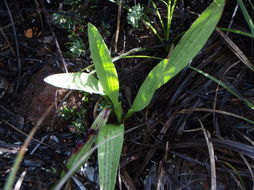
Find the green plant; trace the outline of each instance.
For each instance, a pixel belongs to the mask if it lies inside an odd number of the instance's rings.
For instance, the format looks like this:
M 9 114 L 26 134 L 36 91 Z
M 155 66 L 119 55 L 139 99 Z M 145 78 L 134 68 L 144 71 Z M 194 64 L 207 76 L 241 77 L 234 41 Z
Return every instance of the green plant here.
M 240 7 L 244 17 L 251 31 L 252 35 L 254 35 L 254 25 L 253 21 L 246 8 L 242 0 L 237 0 L 237 2 Z M 254 7 L 252 6 L 252 11 L 253 9 L 254 11 Z M 251 5 L 253 5 L 250 3 L 252 2 L 249 2 Z
M 61 12 L 62 13 L 53 13 L 52 15 L 52 19 L 53 23 L 57 25 L 60 28 L 66 30 L 68 34 L 69 33 L 68 37 L 69 41 L 65 43 L 65 45 L 69 50 L 68 54 L 72 57 L 79 57 L 85 54 L 85 45 L 81 39 L 81 35 L 82 37 L 84 33 L 84 24 L 81 13 L 75 11 L 75 10 L 79 10 L 79 8 L 81 5 L 81 0 L 64 0 L 64 5 L 71 7 L 69 10 Z
M 144 14 L 143 12 L 144 8 L 139 4 L 138 4 L 134 6 L 128 10 L 127 16 L 127 20 L 128 24 L 132 25 L 133 28 L 137 30 L 141 28 L 141 24 L 143 19 Z
M 54 13 L 52 16 L 52 19 L 55 24 L 57 24 L 58 27 L 63 29 L 67 31 L 69 34 L 68 36 L 69 40 L 65 45 L 69 50 L 69 55 L 75 57 L 79 57 L 85 53 L 85 46 L 83 42 L 80 38 L 80 35 L 84 33 L 82 25 L 82 20 L 76 18 L 74 19 L 66 13 L 65 15 L 63 14 Z
M 81 0 L 64 0 L 64 3 L 68 5 L 79 5 L 81 2 Z
M 70 31 L 75 27 L 75 22 L 73 21 L 72 20 L 70 16 L 66 16 L 67 14 L 68 13 L 64 12 L 61 14 L 57 13 L 53 13 L 52 18 L 52 20 L 54 23 L 55 24 L 60 28 L 63 29 Z
M 233 95 L 242 101 L 250 108 L 253 110 L 254 110 L 254 106 L 250 101 L 246 99 L 235 89 L 223 82 L 210 75 L 207 73 L 203 72 L 203 71 L 198 69 L 191 66 L 189 66 L 189 68 L 201 74 L 207 78 L 208 78 L 216 83 L 221 86 Z
M 165 5 L 167 9 L 166 22 L 166 24 L 162 18 L 162 16 L 160 13 L 158 8 L 156 4 L 153 0 L 151 0 L 152 5 L 156 12 L 156 14 L 159 20 L 161 26 L 163 30 L 164 35 L 163 36 L 159 34 L 158 30 L 153 26 L 151 21 L 150 21 L 148 17 L 146 17 L 146 21 L 145 22 L 146 24 L 153 32 L 158 38 L 161 42 L 169 40 L 171 24 L 175 7 L 176 5 L 177 0 L 166 0 L 168 1 L 160 0 L 160 2 L 161 2 Z
M 250 34 L 252 33 L 245 32 L 238 30 L 226 28 L 220 27 L 218 28 L 223 31 L 230 32 L 237 34 L 238 34 L 252 38 L 254 38 L 254 35 Z
M 72 73 L 52 75 L 46 78 L 45 81 L 53 85 L 60 87 L 83 90 L 87 92 L 100 94 L 108 97 L 113 105 L 113 109 L 117 119 L 117 125 L 107 124 L 105 120 L 98 126 L 92 126 L 92 129 L 98 129 L 97 146 L 98 144 L 98 156 L 100 183 L 100 189 L 107 190 L 113 190 L 115 185 L 117 172 L 124 136 L 124 128 L 123 124 L 125 120 L 131 117 L 134 113 L 143 109 L 149 104 L 156 90 L 175 76 L 187 66 L 191 60 L 195 57 L 205 44 L 220 19 L 223 9 L 225 1 L 223 0 L 216 0 L 206 9 L 183 36 L 177 45 L 171 52 L 170 57 L 162 60 L 151 71 L 141 86 L 137 94 L 131 107 L 125 116 L 122 111 L 121 101 L 119 103 L 119 82 L 117 73 L 108 49 L 104 41 L 95 26 L 88 24 L 88 35 L 91 54 L 94 65 L 97 78 L 93 75 L 95 73 Z M 74 154 L 67 163 L 67 168 L 75 167 L 74 166 L 75 161 L 81 159 L 83 154 L 88 155 L 90 154 L 89 150 L 92 146 L 92 142 L 88 141 L 84 146 L 80 148 L 79 152 Z M 172 6 L 170 6 L 170 16 L 172 13 Z M 92 140 L 94 143 L 94 134 Z M 60 189 L 60 185 L 58 185 L 58 189 Z
M 70 122 L 73 127 L 75 132 L 80 133 L 85 132 L 87 129 L 86 114 L 87 110 L 83 107 L 79 108 L 68 107 L 67 105 L 63 105 L 59 110 L 59 114 L 60 118 L 61 118 L 65 121 Z
M 250 30 L 250 34 L 249 32 L 246 32 L 239 30 L 227 28 L 221 28 L 221 27 L 218 29 L 225 31 L 234 33 L 246 36 L 253 38 L 254 38 L 254 25 L 253 20 L 249 14 L 247 9 L 242 0 L 237 0 L 237 2 L 240 7 L 241 11 Z M 252 3 L 249 1 L 250 6 L 252 10 L 253 11 L 254 11 L 254 7 Z
M 75 109 L 67 107 L 68 106 L 65 105 L 61 106 L 61 107 L 58 112 L 59 112 L 59 115 L 63 120 L 68 121 L 75 117 Z
M 93 145 L 95 143 L 98 132 L 98 130 L 99 130 L 106 125 L 110 113 L 110 109 L 106 108 L 104 108 L 97 117 L 90 128 L 88 133 L 86 142 L 79 144 L 77 144 L 73 152 L 70 157 L 67 161 L 66 164 L 66 166 L 69 170 L 85 153 L 89 152 L 89 151 Z M 62 176 L 64 173 L 63 171 Z
M 69 48 L 71 56 L 72 54 L 72 56 L 81 57 L 79 56 L 84 55 L 85 51 L 85 46 L 82 40 L 78 38 L 79 39 L 71 38 L 70 39 L 71 41 L 67 43 L 64 44 Z

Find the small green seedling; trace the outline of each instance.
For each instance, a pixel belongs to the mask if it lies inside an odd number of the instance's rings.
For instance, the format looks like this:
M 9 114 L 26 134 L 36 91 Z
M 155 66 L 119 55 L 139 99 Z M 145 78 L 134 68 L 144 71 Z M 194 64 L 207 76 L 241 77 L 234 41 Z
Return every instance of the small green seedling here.
M 156 90 L 166 83 L 186 67 L 202 48 L 214 30 L 221 16 L 225 2 L 225 0 L 215 0 L 200 16 L 183 36 L 171 53 L 170 57 L 162 60 L 151 71 L 141 86 L 137 94 L 131 107 L 125 116 L 122 111 L 121 101 L 119 103 L 119 81 L 116 69 L 111 57 L 108 49 L 102 37 L 94 25 L 88 23 L 88 33 L 89 43 L 92 59 L 95 66 L 95 72 L 90 73 L 72 73 L 52 75 L 46 78 L 45 81 L 58 87 L 82 90 L 91 93 L 99 94 L 103 96 L 107 96 L 110 100 L 113 106 L 114 112 L 116 116 L 118 124 L 117 125 L 107 124 L 104 119 L 104 123 L 100 123 L 100 128 L 98 128 L 98 135 L 97 139 L 98 149 L 98 156 L 100 183 L 100 190 L 114 190 L 116 179 L 123 142 L 124 136 L 124 120 L 130 117 L 135 113 L 143 109 L 148 106 Z M 91 143 L 90 145 L 81 147 L 79 152 L 70 158 L 70 161 L 67 162 L 67 168 L 71 168 L 73 163 L 87 153 L 91 147 Z M 172 5 L 170 9 L 172 15 Z
M 58 116 L 64 121 L 72 123 L 71 124 L 72 131 L 78 133 L 82 133 L 86 131 L 87 130 L 86 113 L 87 111 L 83 106 L 78 108 L 76 107 L 70 107 L 64 104 L 59 108 L 58 112 Z
M 146 24 L 153 32 L 158 38 L 161 42 L 169 40 L 171 24 L 175 7 L 177 2 L 177 0 L 160 0 L 160 2 L 161 2 L 165 5 L 167 9 L 166 22 L 164 22 L 157 6 L 153 0 L 151 0 L 152 5 L 156 12 L 156 14 L 159 20 L 161 26 L 163 30 L 164 35 L 163 36 L 159 34 L 158 30 L 154 27 L 148 17 L 147 17 L 145 22 Z

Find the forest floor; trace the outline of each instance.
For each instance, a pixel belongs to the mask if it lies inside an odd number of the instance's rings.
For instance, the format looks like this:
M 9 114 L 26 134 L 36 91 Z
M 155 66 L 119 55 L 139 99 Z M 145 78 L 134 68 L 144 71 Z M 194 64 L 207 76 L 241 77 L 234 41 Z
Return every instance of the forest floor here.
M 167 45 L 187 29 L 211 1 L 196 0 L 192 1 L 178 1 L 172 23 L 171 36 L 169 42 L 161 43 L 148 27 L 143 24 L 135 31 L 127 22 L 127 10 L 122 10 L 119 38 L 115 44 L 118 9 L 117 5 L 109 1 L 83 1 L 77 6 L 59 1 L 27 0 L 22 1 L 8 0 L 0 2 L 0 153 L 0 189 L 6 183 L 8 175 L 17 155 L 32 129 L 40 122 L 39 128 L 30 142 L 18 171 L 15 182 L 17 189 L 51 189 L 59 180 L 61 171 L 65 169 L 64 163 L 77 144 L 85 139 L 89 129 L 104 102 L 98 95 L 89 95 L 82 92 L 56 88 L 46 83 L 42 80 L 50 74 L 80 71 L 92 64 L 87 37 L 87 22 L 93 23 L 101 33 L 113 56 L 116 57 L 135 48 L 146 48 L 139 54 L 165 58 L 168 54 Z M 208 190 L 211 186 L 211 171 L 215 169 L 217 190 L 254 189 L 254 126 L 251 120 L 254 120 L 254 112 L 241 100 L 230 93 L 224 88 L 190 68 L 186 68 L 174 78 L 157 90 L 149 106 L 136 114 L 125 123 L 126 131 L 120 163 L 120 171 L 116 189 L 140 190 L 164 190 Z M 230 85 L 237 93 L 254 104 L 254 73 L 242 62 L 244 57 L 254 64 L 254 47 L 253 38 L 232 33 L 223 32 L 226 36 L 215 30 L 202 50 L 192 61 L 191 65 Z M 117 60 L 115 63 L 120 80 L 121 100 L 125 111 L 129 108 L 141 84 L 151 69 L 159 62 L 155 59 L 130 58 Z M 237 6 L 236 1 L 228 1 L 218 26 L 226 28 L 230 27 L 248 32 L 248 26 L 240 10 L 234 15 Z M 93 153 L 88 162 L 76 176 L 87 190 L 99 189 L 98 182 L 98 168 L 96 160 L 96 153 Z M 149 8 L 148 0 L 127 1 L 125 6 L 133 6 L 135 2 Z M 149 14 L 159 32 L 163 31 L 155 14 Z M 64 189 L 80 189 L 74 181 L 70 180 Z M 231 48 L 233 42 L 238 49 Z M 164 14 L 163 5 L 159 10 Z M 62 18 L 68 20 L 61 23 Z M 81 43 L 75 39 L 81 39 Z

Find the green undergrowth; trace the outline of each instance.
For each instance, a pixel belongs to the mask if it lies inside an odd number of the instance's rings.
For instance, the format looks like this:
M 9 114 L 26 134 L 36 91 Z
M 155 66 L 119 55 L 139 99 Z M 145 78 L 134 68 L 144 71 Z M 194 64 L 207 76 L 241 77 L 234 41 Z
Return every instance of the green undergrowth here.
M 120 94 L 119 90 L 120 86 L 117 72 L 108 48 L 102 37 L 96 27 L 88 22 L 88 40 L 92 59 L 95 69 L 92 74 L 86 73 L 73 73 L 52 75 L 46 78 L 45 81 L 56 86 L 61 87 L 84 90 L 91 93 L 99 94 L 108 98 L 111 102 L 113 112 L 115 116 L 115 120 L 114 124 L 106 124 L 107 122 L 96 124 L 99 120 L 94 122 L 92 129 L 98 129 L 98 138 L 94 134 L 92 139 L 82 146 L 79 151 L 74 153 L 67 163 L 68 168 L 76 167 L 75 160 L 85 154 L 88 159 L 87 153 L 91 147 L 91 143 L 97 138 L 99 173 L 100 189 L 109 190 L 113 190 L 116 182 L 117 170 L 118 167 L 124 139 L 124 121 L 130 118 L 137 112 L 142 110 L 149 105 L 155 91 L 183 70 L 202 48 L 214 30 L 219 20 L 223 10 L 224 4 L 223 0 L 219 0 L 212 3 L 200 16 L 185 33 L 174 49 L 170 51 L 170 56 L 161 60 L 150 72 L 140 88 L 128 112 L 124 114 L 122 107 L 122 103 L 119 99 Z M 167 1 L 168 18 L 166 24 L 161 20 L 162 27 L 165 27 L 165 39 L 168 39 L 172 17 L 176 1 Z M 58 77 L 67 80 L 69 83 L 59 83 Z M 60 189 L 64 183 L 62 179 L 55 189 Z
M 43 80 L 48 83 L 57 87 L 83 91 L 90 94 L 101 96 L 102 99 L 98 105 L 97 110 L 99 113 L 89 128 L 85 123 L 86 108 L 79 110 L 68 107 L 63 105 L 59 113 L 65 119 L 73 122 L 73 124 L 79 132 L 87 131 L 87 140 L 77 145 L 67 160 L 65 164 L 67 170 L 61 172 L 61 178 L 54 188 L 57 190 L 62 188 L 66 182 L 89 158 L 92 153 L 97 149 L 97 154 L 99 170 L 99 184 L 101 190 L 114 190 L 118 173 L 119 164 L 124 142 L 124 135 L 126 130 L 124 125 L 126 121 L 134 117 L 136 113 L 145 109 L 150 103 L 157 90 L 176 76 L 182 71 L 188 67 L 218 84 L 242 101 L 250 108 L 254 109 L 253 104 L 245 98 L 237 91 L 228 84 L 194 67 L 190 66 L 191 62 L 204 46 L 216 27 L 220 19 L 224 9 L 225 0 L 214 0 L 202 13 L 194 22 L 189 29 L 182 34 L 180 39 L 177 44 L 165 48 L 168 53 L 167 57 L 159 57 L 139 55 L 133 56 L 127 55 L 119 56 L 117 60 L 130 57 L 155 58 L 158 62 L 150 71 L 139 88 L 129 108 L 125 111 L 120 91 L 119 73 L 117 71 L 115 64 L 116 59 L 113 59 L 110 51 L 101 34 L 95 25 L 88 23 L 82 23 L 81 33 L 86 33 L 92 60 L 90 71 L 54 74 L 47 77 Z M 162 43 L 170 39 L 171 24 L 177 0 L 170 0 L 164 1 L 160 1 L 166 8 L 166 17 L 163 16 L 155 1 L 151 1 L 152 6 L 156 13 L 156 19 L 158 19 L 163 32 L 161 34 L 143 12 L 143 9 L 139 3 L 128 10 L 127 19 L 129 24 L 136 28 L 141 27 L 141 17 L 146 19 L 144 23 Z M 73 46 L 77 46 L 77 49 L 70 50 L 74 56 L 81 56 L 84 49 L 81 36 L 76 27 L 81 23 L 72 23 L 73 21 L 69 19 L 65 20 L 58 15 L 55 19 L 56 23 L 60 25 L 73 35 L 73 39 L 80 39 L 81 41 L 68 45 Z M 10 190 L 16 174 L 11 172 L 4 190 Z M 251 32 L 253 26 L 246 11 L 238 0 Z M 71 5 L 79 7 L 80 1 L 65 1 Z M 17 157 L 18 163 L 23 157 Z M 112 2 L 118 5 L 117 2 L 112 0 Z M 254 122 L 248 119 L 244 121 Z M 14 167 L 20 167 L 16 163 Z M 86 31 L 84 26 L 88 26 Z

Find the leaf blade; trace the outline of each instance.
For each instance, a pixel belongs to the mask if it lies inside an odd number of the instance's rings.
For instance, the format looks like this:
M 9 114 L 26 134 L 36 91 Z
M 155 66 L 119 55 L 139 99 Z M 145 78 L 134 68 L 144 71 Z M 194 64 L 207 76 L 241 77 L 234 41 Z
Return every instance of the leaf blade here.
M 135 112 L 139 111 L 145 108 L 150 102 L 152 97 L 156 90 L 166 83 L 175 76 L 188 65 L 191 60 L 195 57 L 205 44 L 211 34 L 214 30 L 222 14 L 225 2 L 224 0 L 217 0 L 210 4 L 210 5 L 191 26 L 181 39 L 172 52 L 171 57 L 163 60 L 156 66 L 152 70 L 141 86 L 138 92 L 130 110 L 128 112 L 127 117 L 131 116 Z
M 194 67 L 190 66 L 191 69 L 201 74 L 207 78 L 208 78 L 224 88 L 229 92 L 245 103 L 247 106 L 253 110 L 254 110 L 254 105 L 248 100 L 242 96 L 239 92 L 234 89 L 229 85 L 221 81 L 205 72 L 201 70 Z
M 86 140 L 83 145 L 80 145 L 80 147 L 76 147 L 78 150 L 73 151 L 72 155 L 71 155 L 66 164 L 66 166 L 69 170 L 78 160 L 80 160 L 83 155 L 89 152 L 94 143 L 95 143 L 98 132 L 99 129 L 106 125 L 110 112 L 111 111 L 107 108 L 104 108 L 97 117 L 93 123 L 89 131 L 90 131 L 90 135 L 88 131 L 88 136 Z M 85 162 L 88 158 L 87 159 L 83 161 Z M 64 174 L 63 172 L 62 175 Z
M 248 12 L 245 6 L 243 1 L 241 0 L 237 0 L 237 2 L 240 7 L 244 17 L 251 31 L 252 35 L 254 35 L 254 24 L 251 17 Z
M 114 108 L 119 120 L 121 119 L 122 111 L 120 102 L 118 101 L 119 93 L 119 82 L 117 72 L 114 64 L 111 57 L 108 49 L 102 37 L 98 31 L 95 26 L 90 23 L 88 25 L 88 33 L 89 45 L 91 53 L 92 59 L 95 65 L 95 69 L 102 86 L 107 96 L 109 97 L 113 104 Z
M 124 126 L 122 125 L 105 125 L 100 131 L 98 137 L 98 157 L 99 169 L 100 185 L 100 189 L 103 190 L 113 190 L 115 186 L 118 167 L 123 143 L 124 133 Z
M 68 89 L 85 91 L 85 92 L 98 94 L 103 95 L 105 94 L 103 90 L 102 86 L 98 80 L 91 74 L 93 73 L 62 73 L 58 74 L 54 74 L 49 76 L 45 78 L 44 79 L 45 82 L 52 85 L 60 88 L 64 88 Z

